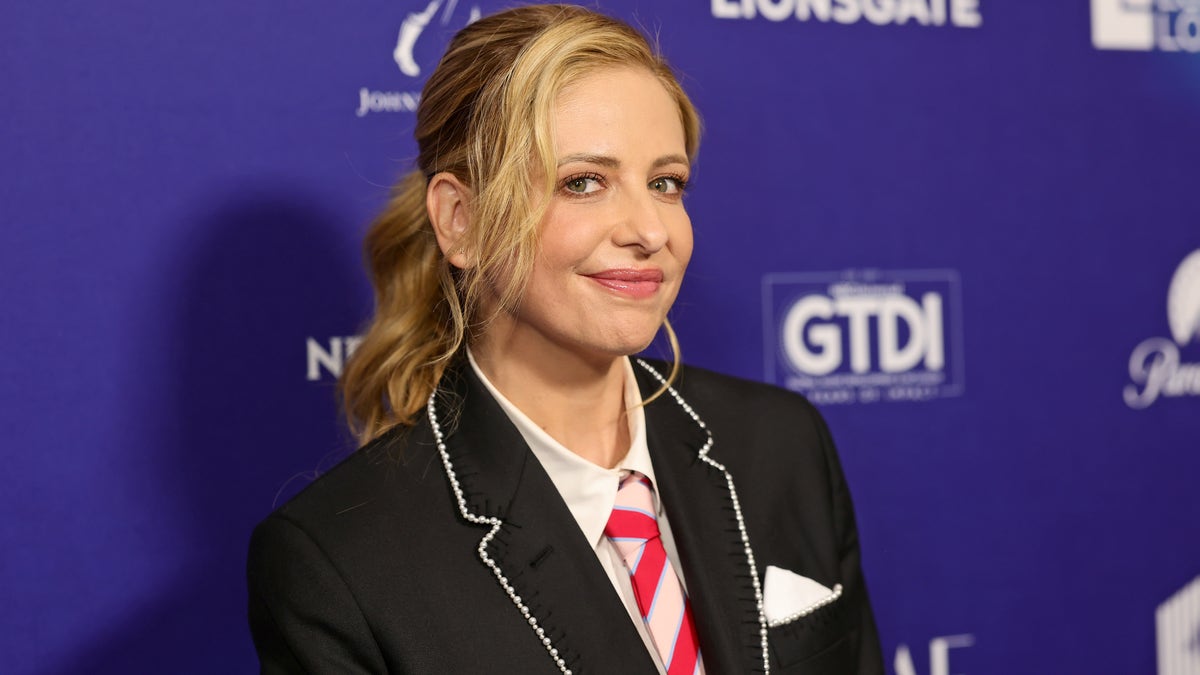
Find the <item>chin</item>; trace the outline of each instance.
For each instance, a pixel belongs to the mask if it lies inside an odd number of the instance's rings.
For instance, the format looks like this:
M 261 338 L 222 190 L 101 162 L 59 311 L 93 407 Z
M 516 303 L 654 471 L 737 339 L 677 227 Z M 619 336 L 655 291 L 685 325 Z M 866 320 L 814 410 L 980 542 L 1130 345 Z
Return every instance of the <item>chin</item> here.
M 604 351 L 614 356 L 631 356 L 642 352 L 652 344 L 658 332 L 657 326 L 653 331 L 621 336 L 610 343 Z

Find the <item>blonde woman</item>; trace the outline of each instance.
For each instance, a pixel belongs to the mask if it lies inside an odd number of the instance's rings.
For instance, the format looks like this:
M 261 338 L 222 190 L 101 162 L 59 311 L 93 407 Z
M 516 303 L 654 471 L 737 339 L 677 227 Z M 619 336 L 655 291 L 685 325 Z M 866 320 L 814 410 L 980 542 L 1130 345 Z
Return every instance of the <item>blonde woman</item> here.
M 692 253 L 692 233 L 683 198 L 699 139 L 698 115 L 667 66 L 639 33 L 619 21 L 572 6 L 529 6 L 486 17 L 458 33 L 423 91 L 416 132 L 420 157 L 365 241 L 377 300 L 375 316 L 342 381 L 345 408 L 364 446 L 257 527 L 249 559 L 250 621 L 263 672 L 712 674 L 735 673 L 882 673 L 881 656 L 863 579 L 851 502 L 827 429 L 807 401 L 784 391 L 695 369 L 633 358 L 662 328 L 676 345 L 666 319 Z

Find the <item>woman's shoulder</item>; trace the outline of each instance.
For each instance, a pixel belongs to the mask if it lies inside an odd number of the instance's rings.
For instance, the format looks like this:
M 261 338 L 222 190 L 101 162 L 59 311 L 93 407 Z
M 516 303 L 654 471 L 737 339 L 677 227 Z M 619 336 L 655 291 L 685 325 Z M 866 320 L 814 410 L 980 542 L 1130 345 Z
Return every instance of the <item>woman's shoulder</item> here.
M 259 527 L 282 520 L 314 537 L 329 529 L 345 530 L 356 529 L 360 522 L 365 528 L 375 527 L 375 519 L 392 517 L 415 510 L 436 490 L 444 490 L 441 471 L 433 463 L 437 461 L 435 445 L 426 438 L 429 430 L 418 427 L 392 429 L 344 458 L 327 471 L 322 472 L 306 486 L 271 513 Z

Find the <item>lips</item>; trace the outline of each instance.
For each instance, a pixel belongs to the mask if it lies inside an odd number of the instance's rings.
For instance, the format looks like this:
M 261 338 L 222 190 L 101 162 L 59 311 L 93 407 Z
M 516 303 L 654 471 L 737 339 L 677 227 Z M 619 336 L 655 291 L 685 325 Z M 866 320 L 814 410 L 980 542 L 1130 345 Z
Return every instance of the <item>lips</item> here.
M 602 286 L 619 294 L 634 298 L 645 298 L 654 295 L 658 290 L 663 281 L 664 276 L 662 270 L 655 268 L 638 269 L 628 268 L 606 270 L 586 276 Z

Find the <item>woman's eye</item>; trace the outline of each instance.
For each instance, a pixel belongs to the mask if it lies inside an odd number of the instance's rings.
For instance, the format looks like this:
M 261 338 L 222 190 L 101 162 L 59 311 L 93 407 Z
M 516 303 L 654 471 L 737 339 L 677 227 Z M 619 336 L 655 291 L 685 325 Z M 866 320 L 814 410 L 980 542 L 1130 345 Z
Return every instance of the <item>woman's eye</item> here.
M 599 190 L 601 186 L 598 178 L 593 176 L 579 176 L 568 178 L 563 184 L 563 188 L 568 192 L 575 194 L 587 194 L 595 192 Z
M 654 179 L 650 182 L 649 186 L 651 190 L 664 194 L 678 194 L 682 192 L 685 186 L 684 182 L 681 178 L 666 176 Z

